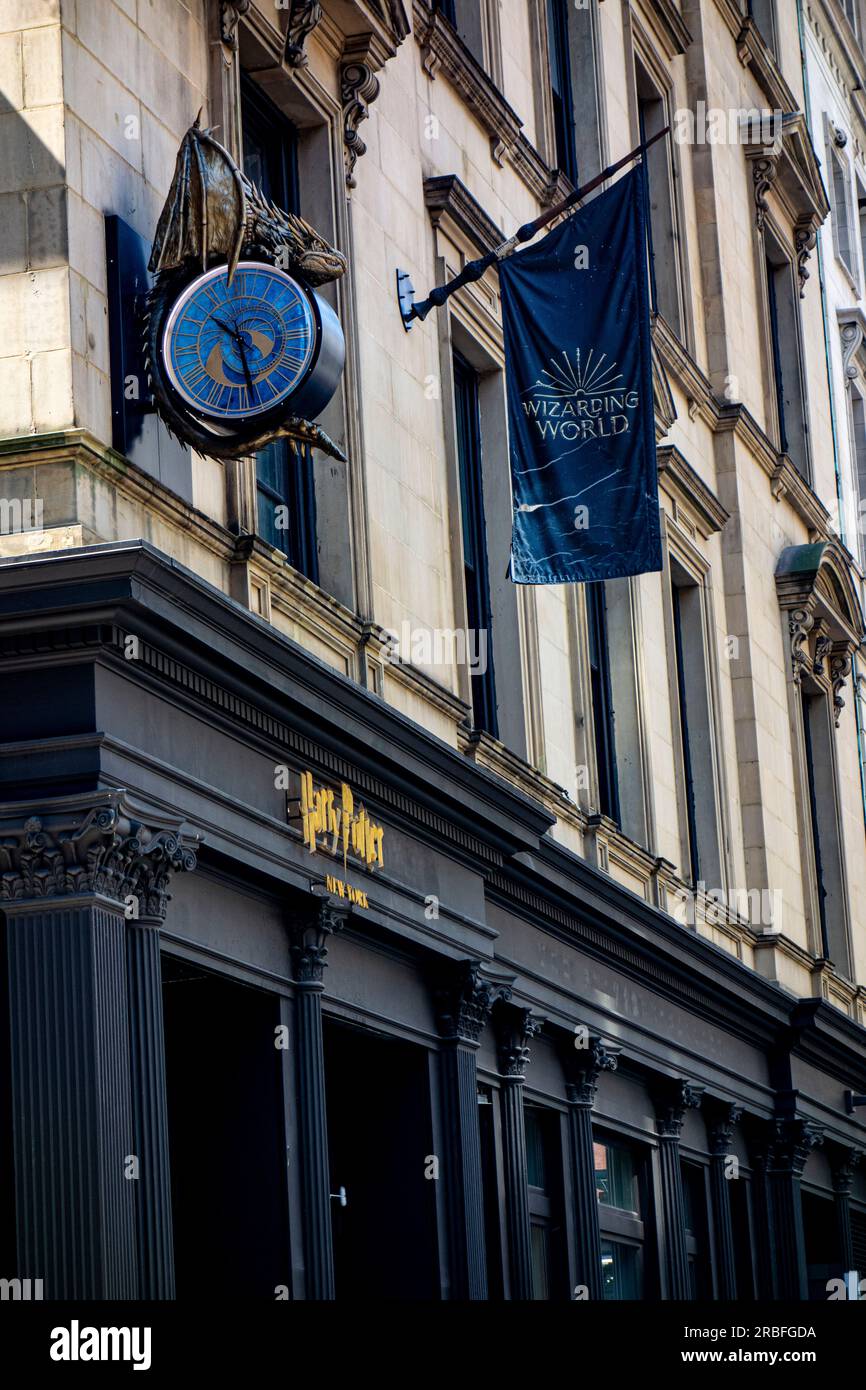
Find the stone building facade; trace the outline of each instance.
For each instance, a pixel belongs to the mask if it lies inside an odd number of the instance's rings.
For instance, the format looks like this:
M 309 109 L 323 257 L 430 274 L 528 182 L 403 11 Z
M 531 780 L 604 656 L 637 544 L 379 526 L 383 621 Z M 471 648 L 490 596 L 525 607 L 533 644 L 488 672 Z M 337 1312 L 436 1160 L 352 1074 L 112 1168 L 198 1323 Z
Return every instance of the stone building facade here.
M 866 1267 L 865 1111 L 846 1098 L 866 1093 L 866 726 L 861 499 L 866 499 L 864 12 L 851 0 L 0 0 L 0 729 L 0 886 L 8 996 L 3 1030 L 0 1273 L 45 1281 L 46 1297 L 186 1297 L 197 1288 L 270 1297 L 797 1299 L 828 1297 L 829 1280 Z M 500 298 L 495 270 L 405 333 L 396 304 L 398 267 L 425 293 L 668 123 L 672 134 L 649 154 L 655 410 L 665 570 L 596 586 L 515 587 L 506 576 L 511 519 Z M 182 136 L 199 112 L 241 166 L 346 253 L 350 272 L 329 291 L 347 340 L 346 371 L 322 423 L 349 461 L 280 452 L 228 463 L 184 450 L 156 420 L 138 347 L 147 255 Z M 331 805 L 381 832 L 382 858 L 332 851 L 316 817 Z

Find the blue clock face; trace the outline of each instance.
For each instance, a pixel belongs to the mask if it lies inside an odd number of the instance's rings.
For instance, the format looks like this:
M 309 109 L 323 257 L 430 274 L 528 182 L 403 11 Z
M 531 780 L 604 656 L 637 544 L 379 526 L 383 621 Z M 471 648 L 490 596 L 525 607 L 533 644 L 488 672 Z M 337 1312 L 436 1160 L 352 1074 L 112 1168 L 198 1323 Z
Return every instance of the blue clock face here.
M 282 405 L 308 374 L 317 348 L 318 323 L 311 299 L 304 289 L 281 270 L 259 263 L 241 261 L 229 287 L 226 267 L 215 268 L 199 277 L 182 292 L 169 314 L 163 337 L 163 356 L 167 375 L 176 392 L 193 411 L 216 421 L 234 422 L 273 411 Z

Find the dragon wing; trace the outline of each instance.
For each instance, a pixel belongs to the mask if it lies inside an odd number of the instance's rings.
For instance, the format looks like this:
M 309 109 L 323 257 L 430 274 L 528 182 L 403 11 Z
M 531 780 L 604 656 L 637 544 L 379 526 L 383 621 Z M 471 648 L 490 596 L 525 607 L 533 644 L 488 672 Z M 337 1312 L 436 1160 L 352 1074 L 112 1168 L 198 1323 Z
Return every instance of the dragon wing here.
M 172 183 L 157 226 L 149 266 L 152 273 L 172 270 L 190 261 L 198 262 L 205 271 L 210 258 L 226 257 L 230 281 L 237 264 L 243 243 L 246 217 L 246 201 L 241 174 L 228 152 L 207 131 L 200 129 L 199 117 L 186 133 L 179 149 Z

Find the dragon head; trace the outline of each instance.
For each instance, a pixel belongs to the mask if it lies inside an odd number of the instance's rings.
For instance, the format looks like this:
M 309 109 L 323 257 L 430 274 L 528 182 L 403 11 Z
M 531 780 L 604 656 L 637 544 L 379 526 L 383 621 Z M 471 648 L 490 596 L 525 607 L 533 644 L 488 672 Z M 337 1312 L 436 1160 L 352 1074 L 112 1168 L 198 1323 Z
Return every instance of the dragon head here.
M 295 215 L 289 215 L 286 219 L 287 232 L 286 241 L 292 268 L 311 285 L 319 285 L 341 277 L 347 269 L 347 261 L 344 255 L 333 247 L 303 219 Z

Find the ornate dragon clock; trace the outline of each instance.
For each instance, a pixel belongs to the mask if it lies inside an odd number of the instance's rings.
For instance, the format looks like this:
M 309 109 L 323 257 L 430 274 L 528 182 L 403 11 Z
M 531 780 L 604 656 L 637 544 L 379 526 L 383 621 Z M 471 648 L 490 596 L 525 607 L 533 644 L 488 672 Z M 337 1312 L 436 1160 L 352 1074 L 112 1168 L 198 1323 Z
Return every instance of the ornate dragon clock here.
M 344 361 L 344 340 L 337 315 L 315 288 L 344 274 L 347 260 L 301 219 L 270 205 L 209 132 L 200 128 L 198 118 L 182 141 L 170 190 L 158 224 L 149 266 L 156 278 L 148 296 L 145 329 L 149 378 L 159 414 L 173 432 L 198 451 L 227 459 L 250 455 L 280 437 L 307 443 L 343 460 L 340 448 L 313 422 L 336 391 Z

